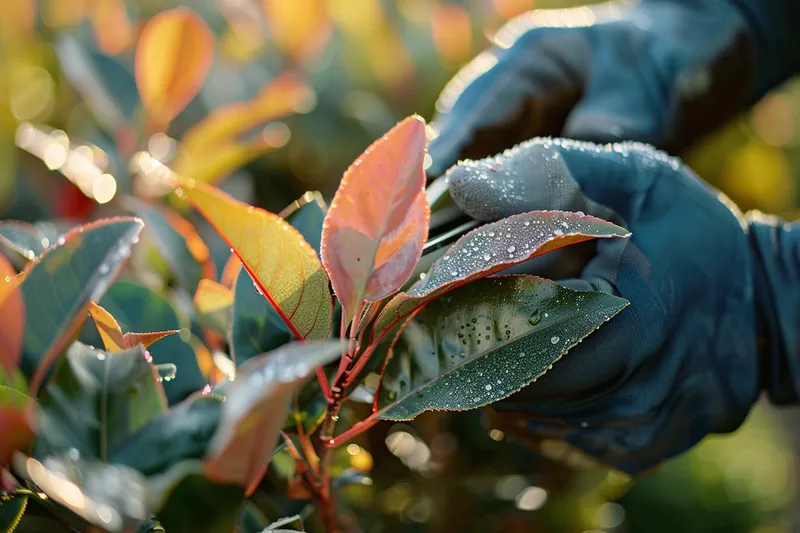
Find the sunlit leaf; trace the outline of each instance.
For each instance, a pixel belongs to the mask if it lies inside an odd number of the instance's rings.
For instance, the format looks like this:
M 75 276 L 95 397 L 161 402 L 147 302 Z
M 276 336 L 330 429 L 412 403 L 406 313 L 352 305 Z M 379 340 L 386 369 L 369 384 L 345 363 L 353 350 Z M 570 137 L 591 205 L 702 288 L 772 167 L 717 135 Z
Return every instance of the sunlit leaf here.
M 239 258 L 236 254 L 231 254 L 223 269 L 220 279 L 221 284 L 229 288 L 233 288 L 239 275 L 239 273 L 242 268 L 241 260 Z
M 25 305 L 25 332 L 21 368 L 26 377 L 31 378 L 31 392 L 34 396 L 55 359 L 68 344 L 85 318 L 90 301 L 100 299 L 116 277 L 130 254 L 130 248 L 136 241 L 143 225 L 141 220 L 133 218 L 116 218 L 100 220 L 73 230 L 60 239 L 56 247 L 48 249 L 40 258 L 26 267 L 21 288 Z
M 123 334 L 119 325 L 111 314 L 97 304 L 91 303 L 89 309 L 89 313 L 103 342 L 105 349 L 112 352 L 117 352 L 124 349 L 124 345 Z
M 20 281 L 15 270 L 5 257 L 0 254 L 0 318 L 0 366 L 7 377 L 11 378 L 19 363 L 23 339 L 25 314 L 22 294 L 19 288 Z
M 0 223 L 0 244 L 11 250 L 29 262 L 39 256 L 48 247 L 50 243 L 44 233 L 35 226 L 24 222 L 14 221 L 4 221 Z
M 382 138 L 371 145 L 346 171 L 328 212 L 322 234 L 321 257 L 349 324 L 362 300 L 373 302 L 381 300 L 401 287 L 409 278 L 420 256 L 427 237 L 429 210 L 424 188 L 426 179 L 423 168 L 423 160 L 425 153 L 425 124 L 421 118 L 414 116 L 403 120 Z
M 0 466 L 10 464 L 14 451 L 26 449 L 31 443 L 34 437 L 31 413 L 25 408 L 31 399 L 19 390 L 0 385 L 0 436 Z
M 130 281 L 117 281 L 99 303 L 113 315 L 124 331 L 140 332 L 156 331 L 168 327 L 168 333 L 181 328 L 180 322 L 174 309 L 166 299 L 148 288 Z M 163 384 L 170 404 L 175 404 L 203 388 L 206 381 L 198 365 L 192 346 L 176 335 L 169 335 L 151 346 L 148 351 L 155 364 L 174 364 L 177 368 L 177 374 L 175 378 Z
M 271 351 L 293 340 L 294 336 L 291 331 L 278 313 L 262 295 L 258 293 L 250 276 L 246 270 L 241 269 L 235 287 L 235 295 L 230 338 L 231 356 L 238 365 L 262 353 Z
M 114 55 L 124 52 L 131 44 L 135 36 L 133 25 L 128 17 L 124 3 L 120 0 L 104 0 L 95 3 L 90 12 L 90 21 L 95 34 L 98 48 L 105 54 Z
M 216 110 L 203 120 L 188 130 L 182 138 L 174 167 L 177 173 L 203 182 L 216 182 L 266 152 L 279 147 L 287 140 L 272 138 L 268 129 L 258 136 L 245 137 L 268 123 L 294 113 L 306 111 L 313 102 L 313 92 L 296 74 L 288 73 L 269 81 L 252 100 L 228 104 Z
M 112 457 L 113 462 L 130 466 L 149 476 L 167 471 L 171 466 L 187 459 L 203 459 L 212 436 L 218 425 L 223 402 L 221 398 L 216 396 L 202 396 L 197 394 L 178 404 L 165 413 L 154 419 L 134 433 Z
M 90 523 L 110 532 L 131 531 L 150 515 L 146 481 L 142 474 L 125 466 L 109 465 L 97 460 L 70 457 L 66 455 L 47 457 L 41 461 L 18 453 L 14 458 L 14 470 L 33 484 L 50 499 L 73 512 Z
M 464 410 L 480 407 L 507 397 L 541 376 L 567 351 L 628 305 L 627 301 L 604 293 L 571 291 L 549 280 L 523 275 L 480 280 L 438 298 L 427 304 L 402 331 L 393 348 L 383 374 L 376 404 L 378 419 L 409 420 L 428 410 Z
M 211 442 L 204 470 L 206 475 L 217 482 L 235 484 L 245 488 L 250 492 L 262 477 L 289 410 L 289 405 L 293 394 L 306 378 L 314 373 L 314 369 L 335 359 L 340 355 L 341 347 L 338 342 L 330 343 L 293 343 L 270 353 L 259 356 L 248 361 L 238 369 L 236 380 L 229 385 L 220 424 Z
M 125 333 L 123 336 L 123 345 L 125 349 L 129 349 L 141 344 L 144 348 L 148 348 L 153 344 L 162 339 L 172 335 L 179 334 L 181 330 L 167 330 L 169 331 L 164 331 L 141 333 Z
M 448 291 L 477 279 L 488 276 L 511 266 L 562 247 L 597 238 L 628 237 L 628 231 L 608 222 L 586 215 L 554 211 L 534 211 L 513 216 L 482 226 L 459 239 L 444 255 L 433 264 L 425 277 L 413 285 L 407 292 L 396 295 L 387 305 L 377 319 L 373 331 L 373 339 L 379 339 L 394 325 L 427 302 Z
M 321 248 L 321 240 L 323 224 L 329 207 L 318 191 L 308 191 L 300 198 L 288 206 L 279 213 L 279 216 L 287 221 L 301 233 L 310 246 L 319 252 Z
M 145 231 L 154 237 L 155 243 L 159 251 L 169 266 L 172 272 L 190 294 L 195 292 L 201 279 L 205 278 L 216 279 L 216 270 L 208 248 L 197 232 L 193 225 L 173 211 L 163 206 L 147 203 L 132 197 L 125 197 L 124 202 L 125 207 L 143 219 L 145 223 Z
M 194 11 L 184 6 L 161 12 L 149 20 L 142 31 L 137 44 L 135 65 L 136 83 L 144 105 L 151 119 L 163 127 L 173 119 L 194 97 L 201 87 L 210 69 L 214 54 L 214 36 L 202 18 Z
M 181 189 L 183 193 L 216 229 L 223 238 L 233 249 L 259 288 L 299 339 L 322 340 L 327 338 L 331 325 L 333 304 L 328 285 L 328 280 L 315 252 L 295 229 L 276 215 L 236 200 L 219 190 L 199 182 L 189 182 Z
M 194 297 L 194 306 L 201 324 L 212 329 L 221 335 L 225 336 L 231 327 L 231 315 L 234 302 L 234 294 L 232 290 L 221 284 L 209 279 L 201 279 Z
M 166 398 L 155 367 L 146 358 L 142 346 L 115 353 L 99 351 L 77 342 L 69 348 L 66 357 L 47 386 L 41 400 L 41 423 L 48 428 L 37 440 L 35 450 L 37 458 L 62 453 L 75 449 L 85 458 L 91 457 L 108 461 L 135 431 L 166 410 Z

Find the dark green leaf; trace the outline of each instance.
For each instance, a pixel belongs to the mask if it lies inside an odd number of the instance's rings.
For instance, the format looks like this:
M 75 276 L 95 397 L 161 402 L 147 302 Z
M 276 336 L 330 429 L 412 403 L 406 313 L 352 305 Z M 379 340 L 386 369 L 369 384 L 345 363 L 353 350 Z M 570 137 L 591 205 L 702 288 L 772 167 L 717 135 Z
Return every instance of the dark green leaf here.
M 14 472 L 36 486 L 52 500 L 89 522 L 106 530 L 114 532 L 133 529 L 150 516 L 146 480 L 140 473 L 127 467 L 111 465 L 95 460 L 76 459 L 65 455 L 48 457 L 40 462 L 35 459 L 17 455 L 14 460 Z
M 0 532 L 5 533 L 13 533 L 24 513 L 27 506 L 27 495 L 12 494 L 0 495 Z
M 319 192 L 313 192 L 309 191 L 278 214 L 299 231 L 309 245 L 319 253 L 322 231 L 322 227 L 328 208 L 326 203 Z
M 132 197 L 124 197 L 124 207 L 144 219 L 146 231 L 153 237 L 159 252 L 166 262 L 171 271 L 187 291 L 194 294 L 200 281 L 204 276 L 203 266 L 192 253 L 187 243 L 187 237 L 181 234 L 168 218 L 166 208 L 149 204 Z M 169 213 L 173 218 L 179 215 Z
M 454 243 L 446 253 L 434 263 L 425 277 L 413 285 L 407 292 L 396 295 L 387 305 L 376 320 L 373 332 L 373 341 L 382 337 L 392 327 L 427 302 L 448 291 L 477 279 L 488 276 L 511 266 L 562 247 L 593 239 L 626 237 L 630 234 L 627 230 L 597 218 L 581 214 L 552 211 L 533 211 L 512 216 L 483 226 L 467 234 Z
M 140 108 L 141 103 L 133 75 L 129 70 L 115 59 L 90 49 L 88 56 L 98 76 L 98 80 L 106 89 L 128 121 L 132 121 L 136 112 Z
M 41 255 L 44 250 L 51 244 L 49 240 L 36 226 L 24 222 L 14 221 L 4 221 L 0 223 L 0 244 L 11 250 L 26 260 L 32 260 Z
M 181 325 L 175 311 L 168 301 L 148 288 L 130 281 L 119 281 L 111 287 L 100 303 L 117 321 L 124 332 L 145 332 L 180 329 Z M 164 382 L 164 386 L 170 405 L 177 403 L 203 388 L 207 384 L 199 367 L 191 345 L 183 341 L 179 335 L 172 335 L 155 343 L 148 350 L 155 364 L 173 363 L 177 368 L 177 374 L 170 382 Z
M 340 343 L 303 343 L 295 342 L 270 353 L 253 358 L 239 368 L 236 380 L 230 383 L 220 423 L 210 445 L 205 471 L 209 478 L 222 483 L 233 483 L 251 489 L 259 481 L 270 458 L 289 410 L 289 403 L 295 391 L 316 368 L 336 359 L 341 353 Z
M 409 421 L 426 410 L 465 410 L 480 407 L 507 397 L 541 376 L 567 351 L 629 304 L 623 299 L 600 292 L 577 292 L 562 287 L 551 281 L 532 276 L 519 275 L 479 280 L 438 298 L 421 310 L 399 336 L 382 377 L 379 393 L 377 418 Z
M 138 430 L 112 457 L 112 462 L 130 466 L 149 476 L 166 471 L 172 465 L 187 459 L 202 459 L 205 455 L 210 440 L 217 426 L 222 408 L 222 400 L 217 396 L 208 396 L 194 395 Z
M 259 509 L 256 505 L 248 502 L 242 511 L 239 523 L 239 533 L 262 533 L 269 524 L 269 521 Z
M 107 462 L 135 431 L 166 410 L 166 400 L 155 368 L 146 358 L 142 346 L 112 354 L 96 350 L 76 342 L 70 348 L 65 359 L 46 388 L 41 401 L 41 425 L 44 430 L 35 444 L 37 458 L 66 452 L 77 453 L 84 458 L 98 458 Z
M 294 336 L 276 311 L 269 303 L 265 297 L 257 292 L 252 279 L 246 270 L 242 268 L 236 281 L 230 342 L 231 346 L 231 355 L 238 366 L 259 354 L 271 351 L 293 340 Z
M 198 461 L 186 461 L 179 464 L 157 480 L 157 484 L 151 483 L 151 493 L 162 495 L 163 504 L 156 513 L 157 519 L 168 533 L 231 533 L 239 521 L 240 511 L 244 502 L 244 489 L 238 486 L 213 483 L 201 474 L 202 464 Z
M 99 299 L 114 280 L 130 254 L 130 248 L 136 241 L 143 225 L 141 220 L 133 218 L 117 218 L 100 220 L 73 230 L 57 241 L 58 246 L 50 249 L 37 261 L 29 264 L 21 288 L 25 304 L 25 330 L 21 368 L 27 378 L 31 379 L 31 392 L 35 395 L 50 366 L 76 333 L 76 329 L 87 317 L 86 311 L 90 301 Z

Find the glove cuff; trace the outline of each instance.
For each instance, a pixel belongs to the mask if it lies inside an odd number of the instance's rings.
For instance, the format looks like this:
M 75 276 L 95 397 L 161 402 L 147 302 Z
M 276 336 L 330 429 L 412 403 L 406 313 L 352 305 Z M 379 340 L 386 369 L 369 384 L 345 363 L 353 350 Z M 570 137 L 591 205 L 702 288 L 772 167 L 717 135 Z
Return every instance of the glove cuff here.
M 764 215 L 758 212 L 750 212 L 747 216 L 754 260 L 754 285 L 757 308 L 759 333 L 761 385 L 775 404 L 800 403 L 800 223 L 786 223 L 781 219 Z

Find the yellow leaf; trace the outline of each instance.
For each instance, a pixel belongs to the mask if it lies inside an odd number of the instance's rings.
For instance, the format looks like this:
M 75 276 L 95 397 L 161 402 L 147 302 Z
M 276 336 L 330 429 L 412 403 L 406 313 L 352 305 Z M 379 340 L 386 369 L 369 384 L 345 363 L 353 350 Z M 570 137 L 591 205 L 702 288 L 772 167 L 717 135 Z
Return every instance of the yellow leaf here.
M 193 204 L 213 226 L 238 256 L 260 290 L 299 339 L 322 340 L 327 338 L 331 325 L 333 306 L 327 277 L 314 249 L 309 246 L 300 233 L 276 215 L 236 200 L 218 189 L 194 180 L 186 180 L 176 192 L 190 200 Z
M 91 302 L 89 309 L 90 316 L 93 320 L 103 342 L 105 349 L 111 352 L 116 352 L 124 350 L 124 338 L 120 326 L 111 314 L 98 304 Z
M 262 0 L 272 40 L 277 44 L 284 53 L 296 62 L 304 62 L 315 58 L 322 50 L 329 38 L 331 31 L 331 24 L 325 0 Z
M 201 17 L 191 9 L 180 7 L 162 12 L 149 20 L 142 32 L 136 49 L 135 68 L 137 86 L 144 106 L 154 124 L 159 128 L 164 128 L 194 97 L 202 86 L 212 64 L 214 53 L 214 35 Z

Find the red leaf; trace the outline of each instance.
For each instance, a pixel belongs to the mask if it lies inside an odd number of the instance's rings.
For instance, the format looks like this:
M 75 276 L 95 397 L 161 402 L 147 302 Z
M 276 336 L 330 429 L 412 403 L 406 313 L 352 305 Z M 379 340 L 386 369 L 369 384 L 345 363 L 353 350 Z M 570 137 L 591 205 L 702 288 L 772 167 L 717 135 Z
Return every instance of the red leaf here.
M 123 344 L 126 349 L 132 348 L 141 343 L 145 349 L 146 348 L 158 341 L 170 335 L 179 333 L 179 330 L 168 330 L 164 331 L 143 333 L 125 333 L 123 336 Z
M 379 301 L 397 290 L 408 280 L 421 256 L 422 248 L 427 237 L 430 212 L 424 188 L 425 124 L 421 118 L 413 116 L 402 121 L 382 138 L 371 145 L 346 171 L 326 217 L 322 234 L 321 257 L 349 323 L 362 301 Z
M 400 293 L 389 302 L 378 317 L 373 328 L 373 343 L 380 339 L 399 321 L 428 302 L 444 293 L 470 282 L 493 274 L 514 265 L 562 247 L 597 238 L 629 237 L 630 232 L 611 223 L 586 215 L 554 211 L 533 211 L 512 216 L 476 229 L 461 238 L 439 259 L 433 264 L 425 277 L 413 285 L 407 293 Z

